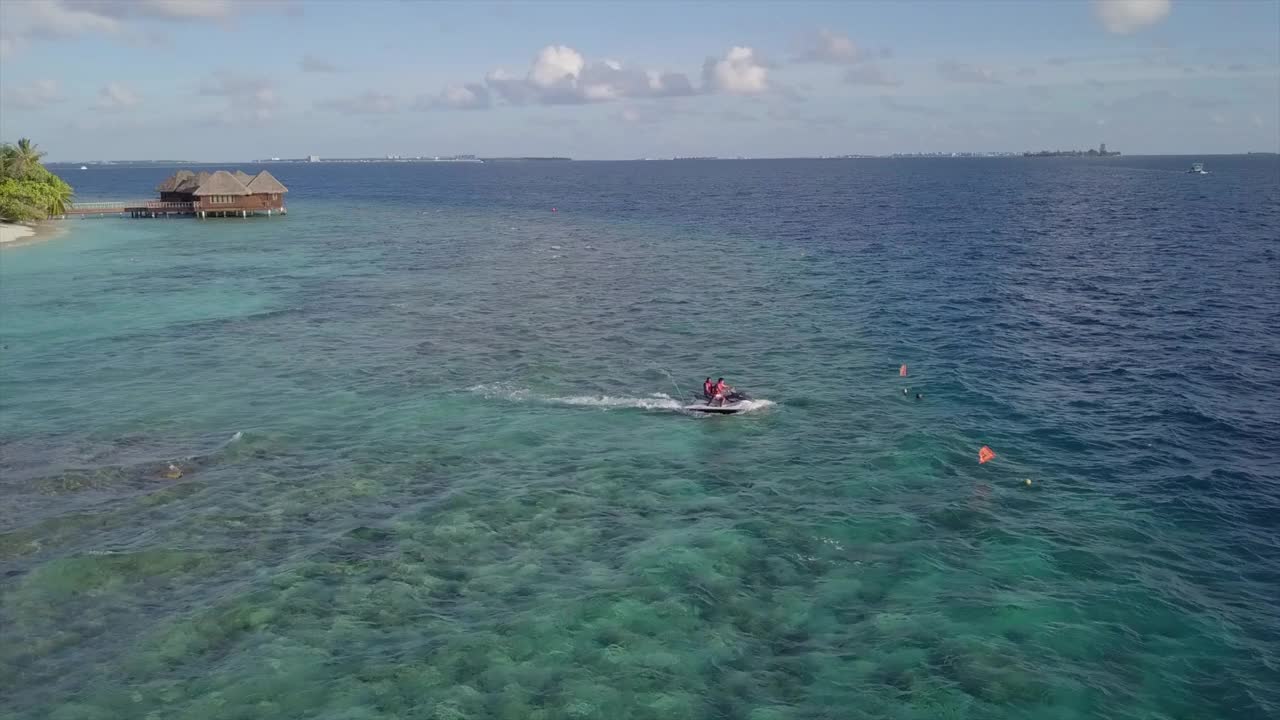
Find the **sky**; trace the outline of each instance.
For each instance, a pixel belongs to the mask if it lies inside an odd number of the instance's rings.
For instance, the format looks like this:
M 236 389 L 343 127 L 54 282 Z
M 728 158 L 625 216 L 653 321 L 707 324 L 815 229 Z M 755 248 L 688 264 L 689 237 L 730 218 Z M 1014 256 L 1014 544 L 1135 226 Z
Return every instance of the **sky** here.
M 581 2 L 451 3 L 367 0 L 3 0 L 0 4 L 0 140 L 30 137 L 55 160 L 167 159 L 241 161 L 262 158 L 475 155 L 563 155 L 587 160 L 704 155 L 757 157 L 1086 148 L 1102 143 L 1128 154 L 1201 154 L 1280 150 L 1280 0 L 1115 0 L 759 2 Z

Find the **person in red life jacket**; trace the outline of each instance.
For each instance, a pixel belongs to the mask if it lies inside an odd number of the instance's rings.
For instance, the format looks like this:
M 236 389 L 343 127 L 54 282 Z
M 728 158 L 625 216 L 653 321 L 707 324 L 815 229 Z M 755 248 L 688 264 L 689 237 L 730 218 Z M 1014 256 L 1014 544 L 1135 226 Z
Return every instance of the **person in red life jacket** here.
M 717 405 L 723 405 L 728 397 L 734 390 L 726 384 L 723 378 L 719 378 L 714 389 L 715 392 L 714 399 Z
M 704 380 L 703 391 L 704 398 L 709 404 L 715 395 L 715 385 L 709 376 Z

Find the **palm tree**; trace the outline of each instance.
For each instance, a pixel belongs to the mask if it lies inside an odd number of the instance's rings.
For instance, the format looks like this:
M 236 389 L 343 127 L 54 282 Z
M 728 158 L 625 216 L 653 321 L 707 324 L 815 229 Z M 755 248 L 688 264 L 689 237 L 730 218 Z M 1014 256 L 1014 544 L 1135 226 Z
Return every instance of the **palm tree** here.
M 11 171 L 13 167 L 12 157 L 14 153 L 14 149 L 12 145 L 5 143 L 0 146 L 0 180 L 11 177 Z
M 67 182 L 49 172 L 45 181 L 48 186 L 49 197 L 47 210 L 49 217 L 56 217 L 65 216 L 71 204 L 74 193 L 73 189 Z
M 45 169 L 40 161 L 44 154 L 28 138 L 21 138 L 17 144 L 0 143 L 0 217 L 12 220 L 37 220 L 65 215 L 71 203 L 74 191 L 63 179 Z
M 20 138 L 15 146 L 12 146 L 12 155 L 10 159 L 12 166 L 9 170 L 13 177 L 24 178 L 36 167 L 40 166 L 40 160 L 46 154 L 38 150 L 37 146 L 27 138 Z

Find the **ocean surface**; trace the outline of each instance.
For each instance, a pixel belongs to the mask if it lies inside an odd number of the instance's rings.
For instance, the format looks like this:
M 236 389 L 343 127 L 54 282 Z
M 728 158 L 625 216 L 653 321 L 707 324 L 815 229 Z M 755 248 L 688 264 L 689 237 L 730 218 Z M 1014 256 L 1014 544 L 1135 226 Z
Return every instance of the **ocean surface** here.
M 1255 156 L 1190 158 L 270 165 L 289 189 L 287 217 L 215 220 L 75 219 L 61 238 L 0 251 L 0 717 L 64 719 L 816 719 L 1259 720 L 1280 714 L 1280 158 Z M 84 200 L 146 197 L 171 168 L 116 166 L 64 172 Z M 678 407 L 706 376 L 723 377 L 761 401 L 734 417 L 692 417 Z M 1210 176 L 1185 174 L 1191 160 L 1205 160 Z

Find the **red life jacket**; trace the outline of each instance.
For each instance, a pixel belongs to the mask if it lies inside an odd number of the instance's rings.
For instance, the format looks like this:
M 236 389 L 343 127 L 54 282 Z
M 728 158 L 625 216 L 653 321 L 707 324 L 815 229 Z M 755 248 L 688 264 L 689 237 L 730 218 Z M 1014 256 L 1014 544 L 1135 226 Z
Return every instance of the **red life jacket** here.
M 716 394 L 722 395 L 726 393 L 729 388 L 725 382 L 721 381 L 715 385 L 715 390 Z

